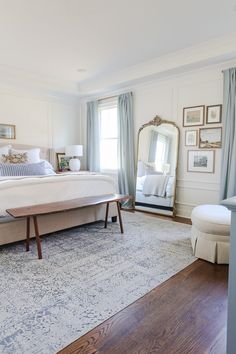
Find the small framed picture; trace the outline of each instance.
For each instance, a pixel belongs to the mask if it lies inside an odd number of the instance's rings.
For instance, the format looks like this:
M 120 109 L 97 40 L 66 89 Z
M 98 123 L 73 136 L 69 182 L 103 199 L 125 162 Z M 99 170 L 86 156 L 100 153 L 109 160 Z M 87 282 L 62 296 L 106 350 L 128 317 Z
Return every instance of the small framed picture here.
M 183 108 L 183 126 L 186 127 L 195 126 L 199 126 L 204 125 L 204 118 L 205 110 L 205 106 L 203 105 L 204 106 L 187 107 Z
M 218 127 L 214 128 L 200 128 L 199 131 L 199 148 L 221 148 L 222 146 L 222 129 L 221 127 Z
M 57 165 L 58 171 L 69 171 L 69 162 L 71 158 L 71 157 L 65 155 L 65 153 L 56 153 L 57 157 Z
M 214 172 L 215 158 L 215 151 L 213 150 L 189 150 L 188 153 L 187 171 L 190 172 L 197 172 L 212 173 Z
M 185 146 L 197 146 L 197 137 L 198 133 L 197 130 L 189 130 L 185 132 Z
M 206 124 L 214 124 L 221 123 L 222 119 L 222 105 L 220 104 L 216 105 L 207 106 Z
M 15 129 L 15 125 L 1 124 L 0 125 L 0 139 L 15 139 L 16 137 Z

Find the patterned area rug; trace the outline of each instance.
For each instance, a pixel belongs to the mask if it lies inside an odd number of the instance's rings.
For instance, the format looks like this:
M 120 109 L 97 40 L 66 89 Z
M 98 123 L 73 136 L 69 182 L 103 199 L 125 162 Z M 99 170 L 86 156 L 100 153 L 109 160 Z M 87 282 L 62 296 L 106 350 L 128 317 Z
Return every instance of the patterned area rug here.
M 57 233 L 43 238 L 43 260 L 37 260 L 35 242 L 31 241 L 31 249 L 29 253 L 24 252 L 24 244 L 20 243 L 1 248 L 0 253 L 0 353 L 9 354 L 53 354 L 128 305 L 194 261 L 191 250 L 190 241 L 190 226 L 149 216 L 139 213 L 127 213 L 123 213 L 125 234 L 121 236 L 118 223 L 110 223 L 108 229 L 104 229 L 102 222 Z

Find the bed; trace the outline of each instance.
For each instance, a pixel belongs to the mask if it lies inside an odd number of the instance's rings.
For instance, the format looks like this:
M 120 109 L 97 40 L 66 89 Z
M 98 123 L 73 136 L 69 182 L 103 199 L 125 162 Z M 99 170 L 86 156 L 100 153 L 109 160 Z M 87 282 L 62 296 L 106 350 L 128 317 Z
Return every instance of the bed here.
M 43 203 L 66 200 L 89 196 L 96 196 L 104 194 L 112 194 L 117 192 L 115 181 L 111 177 L 103 175 L 85 174 L 73 174 L 65 175 L 59 174 L 32 176 L 0 176 L 0 245 L 9 243 L 25 239 L 25 219 L 15 220 L 8 216 L 6 212 L 6 208 L 12 208 Z M 42 235 L 68 228 L 104 219 L 105 213 L 105 206 L 93 206 L 76 210 L 39 217 L 40 233 Z M 40 148 L 40 159 L 53 162 L 52 156 L 54 156 L 53 152 L 46 148 Z M 13 145 L 15 149 L 24 150 L 35 148 L 31 146 L 17 145 Z M 116 217 L 117 214 L 116 209 L 111 207 L 109 213 L 109 217 Z M 31 237 L 35 236 L 32 232 Z M 0 144 L 0 147 L 4 144 Z

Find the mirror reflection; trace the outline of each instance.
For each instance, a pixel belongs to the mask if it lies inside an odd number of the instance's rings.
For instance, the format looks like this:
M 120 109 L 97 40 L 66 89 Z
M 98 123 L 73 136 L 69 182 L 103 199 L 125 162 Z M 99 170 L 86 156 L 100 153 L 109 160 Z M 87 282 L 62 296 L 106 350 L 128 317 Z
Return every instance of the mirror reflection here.
M 136 187 L 136 197 L 135 208 L 142 210 L 174 216 L 175 212 L 175 200 L 176 178 L 176 173 L 178 156 L 179 134 L 179 130 L 175 123 L 162 120 L 158 117 L 155 117 L 154 120 L 141 127 L 139 132 L 137 176 Z

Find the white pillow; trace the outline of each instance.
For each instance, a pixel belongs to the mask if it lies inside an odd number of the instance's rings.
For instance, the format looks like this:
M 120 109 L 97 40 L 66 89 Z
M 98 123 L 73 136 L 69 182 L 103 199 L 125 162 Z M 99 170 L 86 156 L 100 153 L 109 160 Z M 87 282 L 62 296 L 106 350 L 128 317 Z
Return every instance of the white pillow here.
M 173 176 L 169 176 L 168 181 L 166 188 L 166 197 L 168 197 L 169 198 L 174 196 L 175 188 L 175 177 Z
M 0 147 L 0 163 L 2 159 L 2 155 L 8 155 L 9 154 L 9 150 L 11 147 L 11 145 L 8 145 Z
M 141 160 L 138 161 L 137 172 L 137 177 L 141 177 L 145 175 L 145 166 L 143 161 Z
M 42 162 L 43 161 L 45 164 L 45 173 L 48 175 L 56 175 L 56 171 L 55 173 L 53 166 L 46 160 L 39 160 Z
M 40 161 L 40 148 L 35 148 L 28 150 L 23 150 L 13 149 L 13 147 L 10 151 L 10 154 L 27 153 L 27 157 L 28 161 L 26 162 L 31 163 L 39 163 Z

